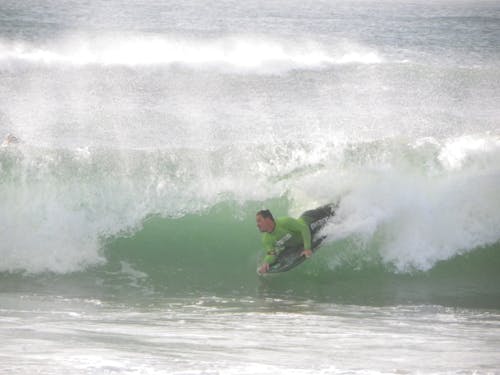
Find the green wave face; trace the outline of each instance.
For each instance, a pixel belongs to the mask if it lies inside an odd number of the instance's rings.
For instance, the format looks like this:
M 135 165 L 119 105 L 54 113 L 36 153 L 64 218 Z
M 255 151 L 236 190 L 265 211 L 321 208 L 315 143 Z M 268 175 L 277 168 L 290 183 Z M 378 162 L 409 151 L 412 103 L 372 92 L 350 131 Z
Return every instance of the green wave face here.
M 259 236 L 254 221 L 255 203 L 237 208 L 239 217 L 235 217 L 235 207 L 228 204 L 223 204 L 202 215 L 190 215 L 177 219 L 152 218 L 145 223 L 144 228 L 133 236 L 113 239 L 107 246 L 108 269 L 128 273 L 156 292 L 179 296 L 195 294 L 232 295 L 251 295 L 258 294 L 274 296 L 292 295 L 299 298 L 358 304 L 371 304 L 426 303 L 450 305 L 485 307 L 500 307 L 499 276 L 497 271 L 500 264 L 500 246 L 496 245 L 482 248 L 438 262 L 428 271 L 417 270 L 398 271 L 393 264 L 384 262 L 376 247 L 356 249 L 352 239 L 330 242 L 324 245 L 311 260 L 286 273 L 259 278 L 255 271 L 260 252 Z M 268 202 L 278 212 L 286 212 L 284 200 Z
M 75 150 L 33 148 L 22 146 L 0 149 L 2 197 L 0 215 L 2 238 L 1 284 L 7 289 L 50 290 L 70 290 L 92 295 L 98 293 L 127 296 L 155 293 L 178 296 L 203 294 L 218 295 L 284 295 L 357 304 L 430 303 L 451 305 L 498 306 L 500 214 L 498 159 L 498 139 L 485 135 L 478 139 L 422 140 L 416 142 L 398 139 L 364 143 L 337 145 L 326 143 L 313 148 L 309 144 L 293 143 L 217 148 L 209 150 L 184 149 L 163 151 L 95 149 Z M 324 229 L 325 243 L 313 258 L 295 269 L 275 277 L 258 278 L 256 271 L 262 250 L 260 236 L 255 223 L 255 212 L 268 207 L 277 216 L 298 216 L 303 211 L 338 200 L 340 204 L 337 214 Z

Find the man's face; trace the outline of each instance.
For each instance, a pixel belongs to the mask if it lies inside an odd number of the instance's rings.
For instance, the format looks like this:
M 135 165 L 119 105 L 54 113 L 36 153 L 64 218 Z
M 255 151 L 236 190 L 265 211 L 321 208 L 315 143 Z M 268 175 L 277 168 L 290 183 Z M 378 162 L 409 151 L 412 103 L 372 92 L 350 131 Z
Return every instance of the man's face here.
M 265 218 L 260 215 L 256 215 L 256 220 L 257 226 L 260 232 L 272 232 L 272 231 L 274 227 L 274 222 L 270 219 L 272 218 Z

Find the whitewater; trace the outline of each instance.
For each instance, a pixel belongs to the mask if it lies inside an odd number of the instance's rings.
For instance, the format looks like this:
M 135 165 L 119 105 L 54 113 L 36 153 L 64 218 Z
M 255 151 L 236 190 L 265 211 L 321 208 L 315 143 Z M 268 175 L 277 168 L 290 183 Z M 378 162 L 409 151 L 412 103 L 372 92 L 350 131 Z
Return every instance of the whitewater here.
M 0 374 L 262 374 L 497 373 L 500 368 L 500 111 L 500 7 L 495 1 L 270 1 L 175 2 L 164 0 L 140 4 L 134 1 L 3 1 L 0 8 L 0 164 Z M 339 201 L 338 211 L 321 232 L 327 237 L 321 250 L 295 270 L 263 279 L 255 273 L 262 254 L 261 236 L 255 225 L 255 212 L 267 207 L 277 216 L 299 216 L 304 210 Z

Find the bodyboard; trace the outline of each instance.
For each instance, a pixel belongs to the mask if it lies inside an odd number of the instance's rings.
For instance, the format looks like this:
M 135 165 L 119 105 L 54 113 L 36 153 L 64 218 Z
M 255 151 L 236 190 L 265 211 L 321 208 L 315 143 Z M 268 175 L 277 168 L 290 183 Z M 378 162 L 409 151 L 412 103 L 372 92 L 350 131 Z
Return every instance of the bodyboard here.
M 276 262 L 270 265 L 267 273 L 275 273 L 284 272 L 289 270 L 297 266 L 307 259 L 304 255 L 300 255 L 303 250 L 303 247 L 290 247 L 281 252 L 277 258 Z M 313 242 L 312 250 L 314 254 L 319 248 L 321 243 L 325 237 L 321 237 Z

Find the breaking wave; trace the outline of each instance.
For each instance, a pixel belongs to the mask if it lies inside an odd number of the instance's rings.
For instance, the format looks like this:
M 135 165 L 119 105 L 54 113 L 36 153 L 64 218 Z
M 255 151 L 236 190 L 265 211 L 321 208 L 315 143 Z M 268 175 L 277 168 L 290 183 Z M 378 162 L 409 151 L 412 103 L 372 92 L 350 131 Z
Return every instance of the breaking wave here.
M 252 243 L 254 251 L 260 246 L 254 223 L 254 212 L 268 202 L 278 207 L 278 213 L 298 216 L 300 212 L 319 204 L 342 199 L 337 216 L 325 230 L 333 247 L 349 244 L 350 252 L 362 258 L 376 258 L 399 272 L 426 271 L 442 261 L 500 241 L 500 198 L 498 191 L 500 180 L 500 141 L 497 137 L 484 135 L 444 140 L 424 139 L 414 142 L 392 139 L 358 144 L 314 145 L 295 143 L 277 144 L 273 147 L 251 145 L 207 150 L 184 149 L 145 151 L 98 149 L 71 150 L 35 148 L 22 145 L 0 149 L 0 191 L 3 199 L 0 204 L 2 271 L 54 272 L 67 273 L 106 263 L 105 250 L 111 239 L 134 236 L 151 217 L 163 218 L 173 225 L 187 216 L 201 220 L 189 245 L 177 244 L 180 254 L 188 247 L 211 249 L 215 254 L 220 248 L 233 249 L 239 242 Z M 222 231 L 220 238 L 210 238 L 211 221 L 223 220 L 212 216 L 213 210 L 222 204 L 229 207 L 222 225 L 231 227 L 233 220 L 249 228 L 241 238 L 225 238 Z M 342 264 L 342 257 L 332 257 L 328 262 L 332 269 Z
M 253 72 L 274 73 L 297 69 L 319 69 L 341 64 L 376 64 L 384 61 L 377 51 L 351 42 L 341 42 L 336 45 L 326 45 L 313 40 L 295 41 L 262 36 L 230 36 L 207 39 L 157 35 L 127 35 L 121 36 L 76 37 L 39 44 L 23 41 L 0 41 L 0 62 L 4 64 L 30 64 L 82 66 L 86 65 L 121 66 L 143 66 L 174 65 L 202 69 Z

